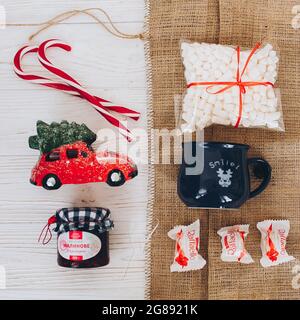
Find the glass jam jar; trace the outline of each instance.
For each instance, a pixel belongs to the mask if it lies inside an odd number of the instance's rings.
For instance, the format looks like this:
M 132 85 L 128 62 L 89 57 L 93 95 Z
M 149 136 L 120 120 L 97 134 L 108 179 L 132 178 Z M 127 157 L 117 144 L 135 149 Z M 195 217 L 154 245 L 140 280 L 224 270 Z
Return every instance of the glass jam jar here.
M 50 225 L 56 222 L 55 232 L 57 232 L 57 243 L 58 265 L 63 267 L 72 268 L 93 268 L 105 266 L 109 263 L 109 230 L 113 228 L 113 223 L 110 219 L 110 210 L 102 208 L 75 207 L 73 208 L 64 208 L 57 211 L 55 215 L 48 220 L 48 228 L 50 232 Z M 44 239 L 45 240 L 47 232 Z

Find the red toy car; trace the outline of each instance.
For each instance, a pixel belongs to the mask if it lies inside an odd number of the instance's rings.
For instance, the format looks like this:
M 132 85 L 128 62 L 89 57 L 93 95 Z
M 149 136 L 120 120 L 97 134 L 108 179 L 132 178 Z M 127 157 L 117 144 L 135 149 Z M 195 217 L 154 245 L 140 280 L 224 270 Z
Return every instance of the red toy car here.
M 55 149 L 48 153 L 42 154 L 38 162 L 32 171 L 30 182 L 34 185 L 41 186 L 48 190 L 54 190 L 59 188 L 63 184 L 80 184 L 94 182 L 105 182 L 111 186 L 121 186 L 128 180 L 134 178 L 138 173 L 137 167 L 133 161 L 126 156 L 107 151 L 95 153 L 93 149 L 83 142 L 76 142 L 76 143 L 65 145 Z

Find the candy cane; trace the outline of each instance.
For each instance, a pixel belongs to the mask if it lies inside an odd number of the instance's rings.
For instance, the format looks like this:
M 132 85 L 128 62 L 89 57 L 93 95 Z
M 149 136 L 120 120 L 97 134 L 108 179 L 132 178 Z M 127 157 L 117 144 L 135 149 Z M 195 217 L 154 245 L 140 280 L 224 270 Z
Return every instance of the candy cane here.
M 22 48 L 16 53 L 16 54 L 14 58 L 14 70 L 17 75 L 21 78 L 25 80 L 45 86 L 50 87 L 73 94 L 73 89 L 66 85 L 60 83 L 56 83 L 53 81 L 49 79 L 44 77 L 38 76 L 32 74 L 28 74 L 24 72 L 21 66 L 21 61 L 24 56 L 30 53 L 37 53 L 38 49 L 38 47 L 34 46 L 26 46 Z M 78 93 L 75 94 L 78 95 Z
M 75 79 L 60 69 L 54 66 L 47 58 L 45 52 L 48 48 L 57 47 L 67 51 L 71 51 L 72 49 L 70 46 L 58 40 L 55 39 L 51 40 L 47 40 L 41 44 L 38 50 L 38 57 L 40 62 L 46 69 L 54 74 L 70 85 L 76 88 L 81 91 L 85 91 L 85 93 L 89 94 Z M 105 107 L 110 110 L 131 118 L 135 120 L 139 120 L 140 113 L 124 107 L 115 105 L 110 102 L 110 101 L 94 96 Z
M 124 136 L 129 140 L 131 140 L 130 132 L 122 123 L 118 118 L 110 114 L 110 112 L 106 110 L 102 103 L 96 98 L 87 91 L 73 78 L 62 70 L 56 67 L 48 60 L 46 56 L 46 52 L 47 48 L 54 47 L 62 48 L 67 51 L 71 51 L 71 47 L 57 40 L 47 40 L 40 45 L 38 51 L 38 57 L 40 62 L 46 69 L 60 78 L 70 86 L 74 88 L 78 92 L 82 98 L 84 98 L 91 103 L 96 110 L 98 112 L 109 122 L 113 125 L 119 128 L 119 130 L 123 136 Z
M 47 40 L 40 45 L 40 47 L 31 47 L 27 46 L 20 49 L 15 56 L 14 60 L 15 72 L 19 77 L 25 80 L 62 91 L 85 99 L 91 103 L 96 110 L 98 112 L 109 122 L 113 125 L 119 128 L 120 133 L 130 141 L 131 139 L 131 133 L 122 123 L 117 117 L 110 113 L 111 111 L 120 115 L 132 118 L 134 120 L 138 120 L 140 115 L 139 113 L 125 107 L 113 105 L 111 102 L 96 96 L 92 95 L 87 91 L 72 77 L 60 69 L 55 67 L 47 58 L 45 52 L 48 48 L 55 47 L 61 48 L 67 51 L 71 50 L 70 46 L 57 40 Z M 66 83 L 56 82 L 47 78 L 30 74 L 25 74 L 21 66 L 21 60 L 27 53 L 38 53 L 38 57 L 41 64 L 49 71 L 57 76 Z

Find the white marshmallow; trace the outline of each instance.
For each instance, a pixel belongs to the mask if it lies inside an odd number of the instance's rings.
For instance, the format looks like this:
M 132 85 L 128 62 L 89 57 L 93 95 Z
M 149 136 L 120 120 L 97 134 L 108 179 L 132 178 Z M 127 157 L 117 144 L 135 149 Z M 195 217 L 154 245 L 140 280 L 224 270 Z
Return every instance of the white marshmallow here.
M 278 121 L 274 121 L 272 122 L 268 122 L 267 125 L 268 128 L 273 129 L 279 128 L 279 124 Z
M 260 74 L 264 74 L 266 72 L 267 66 L 264 64 L 259 64 L 258 63 L 257 68 Z
M 224 109 L 228 114 L 229 112 L 229 114 L 234 112 L 236 107 L 234 104 L 227 104 L 225 106 L 224 104 Z
M 250 104 L 248 104 L 244 103 L 243 106 L 243 111 L 247 113 L 249 113 L 252 109 L 252 105 Z
M 189 125 L 191 124 L 185 123 L 181 125 L 181 131 L 184 133 L 192 133 L 194 130 L 194 126 Z
M 238 116 L 234 114 L 231 114 L 230 117 L 230 122 L 232 126 L 235 126 L 238 118 Z
M 258 66 L 250 70 L 250 72 L 248 74 L 249 78 L 253 80 L 253 81 L 259 78 L 259 77 L 261 73 Z
M 265 122 L 265 114 L 263 112 L 259 111 L 258 111 L 256 115 L 257 115 L 256 118 L 256 120 Z
M 252 122 L 256 119 L 257 115 L 256 111 L 254 110 L 252 110 L 249 114 L 249 120 Z
M 191 122 L 191 121 L 193 118 L 193 114 L 189 111 L 187 112 L 183 112 L 182 115 L 182 119 L 186 121 L 187 123 Z
M 256 118 L 253 122 L 252 120 L 252 124 L 254 127 L 258 127 L 265 126 L 266 124 L 264 120 L 265 119 Z
M 261 111 L 260 108 L 261 110 L 261 105 L 258 103 L 253 102 L 253 109 L 259 112 Z
M 218 69 L 214 72 L 215 79 L 218 79 L 222 76 L 222 72 Z
M 281 116 L 281 113 L 279 112 L 274 112 L 270 113 L 265 113 L 265 118 L 266 122 L 272 122 L 276 120 L 279 120 Z
M 203 109 L 206 114 L 211 114 L 214 107 L 215 106 L 209 103 L 205 103 L 204 108 L 205 109 Z
M 224 111 L 222 108 L 222 105 L 220 104 L 216 104 L 213 108 L 213 114 L 217 115 L 221 115 Z
M 224 94 L 224 102 L 227 104 L 229 104 L 233 102 L 232 95 L 231 94 L 227 92 L 227 94 Z
M 242 81 L 247 82 L 247 81 L 251 81 L 251 79 L 248 74 L 244 74 L 242 80 Z
M 208 99 L 207 101 L 212 104 L 215 104 L 217 100 L 217 98 L 215 94 L 209 94 Z
M 258 92 L 261 96 L 261 101 L 264 102 L 267 98 L 267 87 L 263 86 L 259 86 L 260 88 L 259 92 Z
M 224 95 L 222 94 L 216 94 L 217 102 L 223 102 L 224 100 Z
M 277 56 L 276 51 L 273 50 L 269 52 L 269 57 L 276 57 Z
M 211 68 L 211 64 L 209 62 L 205 62 L 203 65 L 203 69 L 206 71 L 210 70 Z
M 260 101 L 262 105 L 267 105 L 267 100 L 266 91 L 265 93 L 261 92 L 260 91 L 261 96 L 261 100 Z
M 265 46 L 264 48 L 260 49 L 257 53 L 257 59 L 263 59 L 267 57 L 269 53 L 269 49 Z
M 267 91 L 267 98 L 270 99 L 274 99 L 275 97 L 275 93 L 273 88 L 268 88 Z
M 253 99 L 252 101 L 252 95 L 253 97 L 252 92 L 250 95 L 248 90 L 247 93 L 244 95 L 243 100 L 245 104 L 249 104 L 252 103 Z
M 264 112 L 264 113 L 268 112 L 269 108 L 267 105 L 261 105 L 260 107 L 260 111 Z
M 218 124 L 224 125 L 228 125 L 230 124 L 230 120 L 229 119 L 225 119 L 217 116 L 213 116 L 212 118 L 212 122 Z
M 251 121 L 250 121 L 246 118 L 242 118 L 241 121 L 242 126 L 245 127 L 250 127 L 251 123 Z
M 260 101 L 261 99 L 261 95 L 258 93 L 254 93 L 253 95 L 253 99 L 255 102 L 256 103 Z
M 267 71 L 270 72 L 275 72 L 276 70 L 276 66 L 274 64 L 270 64 L 269 66 L 268 64 Z

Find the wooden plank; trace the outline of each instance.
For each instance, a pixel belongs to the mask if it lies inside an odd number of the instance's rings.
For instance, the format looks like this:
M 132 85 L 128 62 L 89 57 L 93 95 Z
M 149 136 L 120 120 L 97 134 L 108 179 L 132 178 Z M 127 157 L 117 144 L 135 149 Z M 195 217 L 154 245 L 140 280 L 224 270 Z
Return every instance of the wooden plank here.
M 16 299 L 21 300 L 27 299 L 40 300 L 112 300 L 116 299 L 131 300 L 135 300 L 143 296 L 144 289 L 143 286 L 134 286 L 130 286 L 123 288 L 108 288 L 102 289 L 102 285 L 97 289 L 88 289 L 80 288 L 80 290 L 64 289 L 65 290 L 49 289 L 46 290 L 42 289 L 30 289 L 26 290 L 18 289 L 14 289 L 0 290 L 0 300 L 12 300 Z
M 49 49 L 49 58 L 55 64 L 76 77 L 76 79 L 86 85 L 90 84 L 94 87 L 131 87 L 138 84 L 138 87 L 145 87 L 145 62 L 143 58 L 144 54 L 143 50 L 144 44 L 142 40 L 135 39 L 133 40 L 120 39 L 115 37 L 96 25 L 92 24 L 85 27 L 78 25 L 73 25 L 68 27 L 63 25 L 58 25 L 49 30 L 47 30 L 31 45 L 40 43 L 42 41 L 48 39 L 58 38 L 72 46 L 72 52 L 66 52 L 60 49 Z M 37 29 L 34 27 L 16 27 L 12 26 L 0 31 L 5 35 L 5 41 L 0 42 L 1 58 L 1 64 L 8 64 L 12 65 L 14 55 L 24 44 L 28 44 L 28 37 Z M 25 71 L 32 71 L 37 72 L 41 75 L 47 75 L 48 71 L 43 71 L 33 54 L 24 58 L 23 66 Z M 133 33 L 138 33 L 142 31 L 142 23 L 129 24 L 128 32 Z M 9 89 L 17 88 L 15 85 Z
M 52 0 L 51 1 L 45 0 L 13 0 L 15 1 L 7 0 L 2 0 L 1 4 L 6 9 L 7 15 L 7 24 L 31 24 L 45 21 L 65 11 L 95 7 L 99 7 L 105 10 L 111 17 L 114 22 L 122 22 L 127 24 L 131 22 L 142 22 L 144 18 L 144 2 L 139 0 L 100 0 L 102 1 L 94 0 L 74 0 L 70 1 Z M 94 21 L 87 17 L 75 17 L 70 20 L 73 23 L 91 22 Z M 101 17 L 100 12 L 97 16 Z

